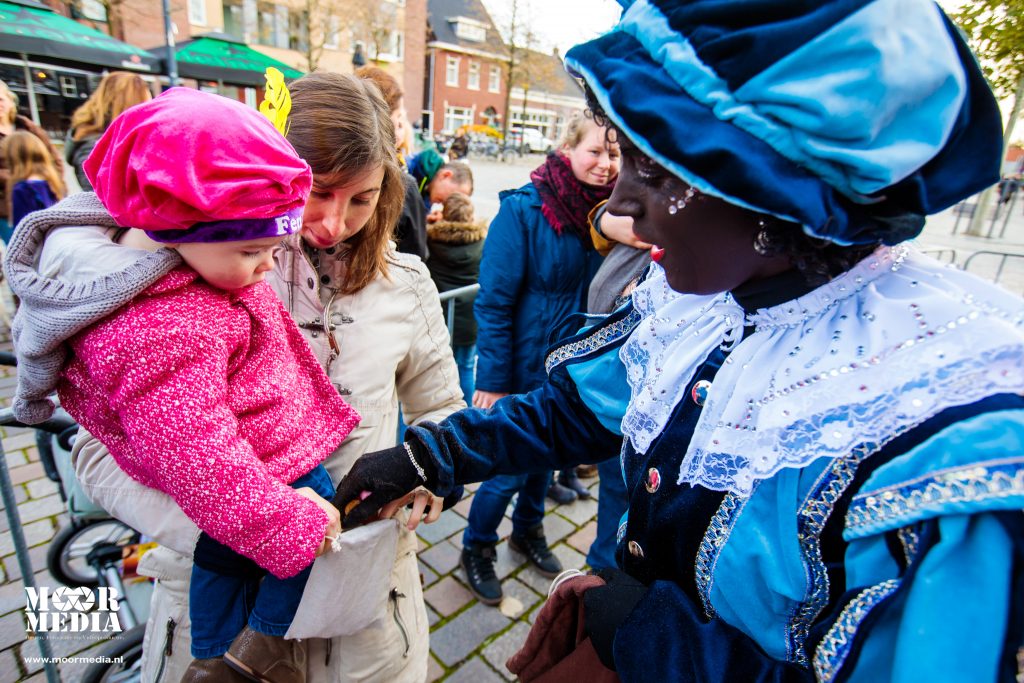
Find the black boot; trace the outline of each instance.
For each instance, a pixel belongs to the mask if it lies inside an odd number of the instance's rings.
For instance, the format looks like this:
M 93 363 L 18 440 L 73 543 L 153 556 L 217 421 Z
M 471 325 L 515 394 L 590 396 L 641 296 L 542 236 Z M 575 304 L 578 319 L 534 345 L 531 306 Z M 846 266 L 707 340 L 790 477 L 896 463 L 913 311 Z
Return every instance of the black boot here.
M 576 492 L 560 484 L 553 478 L 546 493 L 547 497 L 559 504 L 566 504 L 574 502 L 577 498 Z
M 461 554 L 460 563 L 466 574 L 470 589 L 474 596 L 481 602 L 488 605 L 496 605 L 501 602 L 503 594 L 500 582 L 497 578 L 494 569 L 496 553 L 494 544 L 480 544 L 478 545 L 465 545 Z
M 576 493 L 581 500 L 590 499 L 592 494 L 577 475 L 574 469 L 560 471 L 558 475 L 557 482 L 563 486 L 570 489 Z
M 562 570 L 562 566 L 558 558 L 553 555 L 547 543 L 542 525 L 538 525 L 521 534 L 513 533 L 509 539 L 509 548 L 526 556 L 542 575 L 551 578 L 556 577 Z

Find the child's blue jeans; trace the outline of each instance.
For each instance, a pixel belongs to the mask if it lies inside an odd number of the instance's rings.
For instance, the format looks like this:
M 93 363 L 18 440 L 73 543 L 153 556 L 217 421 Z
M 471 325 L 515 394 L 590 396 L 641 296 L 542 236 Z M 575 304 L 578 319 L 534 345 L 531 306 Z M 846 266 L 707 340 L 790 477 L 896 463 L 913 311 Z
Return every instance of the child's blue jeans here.
M 191 652 L 195 659 L 204 659 L 222 656 L 247 623 L 255 631 L 274 636 L 283 636 L 287 631 L 297 611 L 311 567 L 288 579 L 280 579 L 268 573 L 251 571 L 257 565 L 247 558 L 236 554 L 240 570 L 236 576 L 199 566 L 198 562 L 193 563 L 190 588 Z M 334 489 L 330 477 L 322 464 L 290 484 L 294 488 L 309 487 L 326 500 L 333 499 Z M 225 547 L 216 548 L 217 562 L 221 564 L 226 553 L 235 554 Z M 209 552 L 199 545 L 195 556 L 202 560 L 202 553 Z

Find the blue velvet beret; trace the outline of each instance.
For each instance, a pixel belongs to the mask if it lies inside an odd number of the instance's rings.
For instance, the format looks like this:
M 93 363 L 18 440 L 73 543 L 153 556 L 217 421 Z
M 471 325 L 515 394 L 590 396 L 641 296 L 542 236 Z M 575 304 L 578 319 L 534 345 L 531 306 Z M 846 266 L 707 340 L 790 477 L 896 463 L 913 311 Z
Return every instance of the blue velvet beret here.
M 571 49 L 566 58 L 567 68 L 583 77 L 612 121 L 645 153 L 696 188 L 747 208 L 801 224 L 809 234 L 841 244 L 881 242 L 895 244 L 918 234 L 927 215 L 944 209 L 998 181 L 1002 145 L 1001 120 L 997 104 L 975 60 L 951 21 L 929 0 L 636 0 L 620 0 L 626 11 L 612 32 Z

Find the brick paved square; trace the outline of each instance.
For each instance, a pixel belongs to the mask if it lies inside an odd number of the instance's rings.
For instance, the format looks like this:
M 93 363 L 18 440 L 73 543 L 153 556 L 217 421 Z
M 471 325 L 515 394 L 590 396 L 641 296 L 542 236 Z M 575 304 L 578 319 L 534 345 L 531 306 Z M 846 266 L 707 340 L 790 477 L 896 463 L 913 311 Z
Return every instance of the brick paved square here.
M 423 540 L 430 544 L 434 544 L 462 530 L 466 524 L 466 520 L 451 510 L 446 510 L 437 521 L 431 524 L 421 524 L 417 529 L 417 535 Z
M 446 574 L 450 572 L 458 566 L 460 554 L 460 549 L 454 546 L 451 541 L 442 541 L 423 551 L 419 555 L 419 559 L 439 574 Z
M 23 529 L 26 543 L 29 547 L 43 543 L 50 540 L 56 532 L 53 522 L 48 519 L 42 520 L 23 525 Z M 6 556 L 14 553 L 14 546 L 10 531 L 8 530 L 0 534 L 0 556 Z
M 499 683 L 504 680 L 500 675 L 496 673 L 479 657 L 475 657 L 457 670 L 450 677 L 446 679 L 446 683 L 490 683 L 494 682 Z
M 558 514 L 547 514 L 544 520 L 544 524 L 545 534 L 549 544 L 552 546 L 576 530 L 576 525 L 566 520 Z
M 581 569 L 585 566 L 586 560 L 585 556 L 576 550 L 565 544 L 560 544 L 552 549 L 555 556 L 559 558 L 564 569 Z
M 529 624 L 522 622 L 517 622 L 513 627 L 483 649 L 483 657 L 507 680 L 515 680 L 515 676 L 505 668 L 505 662 L 522 647 L 530 628 Z
M 431 649 L 441 662 L 447 666 L 451 666 L 463 660 L 483 642 L 506 627 L 510 621 L 496 609 L 477 603 L 437 630 L 430 634 Z
M 0 652 L 0 683 L 13 683 L 19 680 L 21 674 L 19 670 L 18 663 L 15 653 L 16 652 L 13 648 Z
M 66 504 L 56 493 L 42 498 L 29 500 L 17 506 L 20 518 L 23 525 L 39 520 L 56 516 L 62 513 L 66 510 Z
M 584 554 L 588 553 L 591 545 L 596 537 L 597 525 L 596 521 L 591 521 L 566 539 L 566 543 L 571 547 Z
M 574 525 L 579 526 L 585 523 L 590 519 L 596 516 L 597 512 L 597 501 L 592 500 L 578 500 L 571 504 L 562 506 L 557 510 L 557 514 L 571 521 Z
M 472 504 L 473 496 L 472 494 L 466 494 L 461 501 L 451 508 L 454 511 L 464 518 L 468 518 L 470 508 Z
M 455 613 L 473 599 L 472 594 L 451 576 L 446 576 L 424 592 L 424 596 L 428 604 L 441 616 L 447 617 Z
M 445 673 L 444 668 L 432 657 L 428 657 L 428 666 L 426 679 L 427 683 L 432 683 L 442 677 Z
M 504 599 L 498 609 L 506 616 L 512 618 L 519 618 L 542 599 L 535 591 L 522 582 L 515 578 L 508 578 L 502 584 Z M 519 608 L 513 612 L 512 608 L 515 604 Z
M 431 628 L 437 624 L 442 618 L 428 605 L 426 609 L 428 620 L 428 626 Z
M 438 574 L 435 572 L 427 565 L 421 561 L 418 566 L 419 566 L 421 581 L 421 586 L 425 587 L 429 586 L 438 580 Z

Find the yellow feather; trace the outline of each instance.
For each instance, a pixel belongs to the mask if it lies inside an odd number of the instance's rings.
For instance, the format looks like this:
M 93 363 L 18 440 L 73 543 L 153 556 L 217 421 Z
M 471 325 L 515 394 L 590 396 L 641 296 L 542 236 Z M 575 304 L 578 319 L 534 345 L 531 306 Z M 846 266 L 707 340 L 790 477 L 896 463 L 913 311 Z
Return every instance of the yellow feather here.
M 264 99 L 259 108 L 260 112 L 269 119 L 282 135 L 287 136 L 289 128 L 288 116 L 291 109 L 291 98 L 282 72 L 273 67 L 268 67 L 265 74 L 266 86 Z

